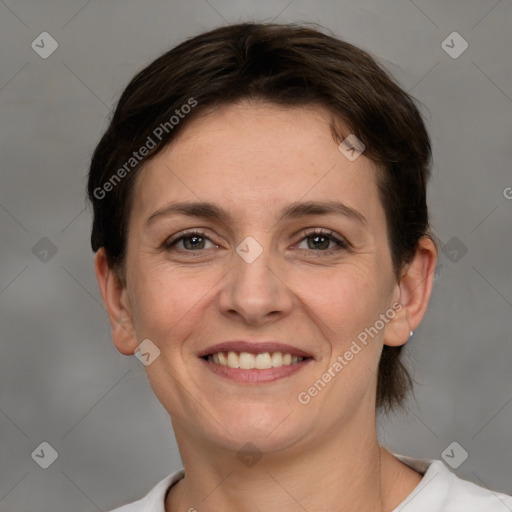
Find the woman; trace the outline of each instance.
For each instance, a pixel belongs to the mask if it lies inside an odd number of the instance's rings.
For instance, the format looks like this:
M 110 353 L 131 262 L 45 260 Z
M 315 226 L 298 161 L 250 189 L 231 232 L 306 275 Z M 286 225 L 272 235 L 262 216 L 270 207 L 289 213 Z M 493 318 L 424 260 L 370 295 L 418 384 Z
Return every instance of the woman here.
M 184 467 L 160 482 L 145 498 L 116 510 L 121 511 L 373 511 L 505 511 L 512 499 L 457 478 L 439 461 L 423 461 L 392 454 L 377 443 L 375 411 L 401 405 L 412 383 L 400 359 L 401 349 L 426 313 L 438 254 L 429 230 L 426 190 L 431 151 L 429 137 L 415 104 L 364 51 L 337 39 L 302 26 L 244 24 L 224 27 L 192 38 L 166 53 L 140 72 L 125 89 L 109 126 L 93 155 L 87 191 L 94 208 L 92 238 L 97 278 L 110 319 L 114 344 L 122 354 L 135 355 L 144 363 L 151 388 L 170 415 Z

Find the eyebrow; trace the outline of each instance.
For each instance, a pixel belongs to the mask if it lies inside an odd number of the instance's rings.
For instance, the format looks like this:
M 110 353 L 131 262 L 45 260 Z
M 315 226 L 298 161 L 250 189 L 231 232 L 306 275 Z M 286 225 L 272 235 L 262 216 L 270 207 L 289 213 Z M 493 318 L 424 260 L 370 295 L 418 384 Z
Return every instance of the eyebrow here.
M 341 215 L 364 225 L 369 223 L 362 213 L 338 201 L 308 201 L 306 202 L 295 202 L 283 208 L 280 212 L 278 218 L 278 222 L 288 219 L 297 219 L 305 216 L 316 215 L 327 215 L 332 214 Z M 145 224 L 148 225 L 158 218 L 164 216 L 181 215 L 219 221 L 226 223 L 232 221 L 232 217 L 227 211 L 215 204 L 210 202 L 173 202 L 156 211 L 150 215 Z

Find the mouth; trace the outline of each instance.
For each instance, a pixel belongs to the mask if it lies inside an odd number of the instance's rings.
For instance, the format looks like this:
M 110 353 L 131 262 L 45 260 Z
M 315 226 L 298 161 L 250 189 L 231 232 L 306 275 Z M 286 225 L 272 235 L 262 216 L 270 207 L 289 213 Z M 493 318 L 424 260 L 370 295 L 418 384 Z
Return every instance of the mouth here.
M 276 343 L 227 342 L 213 346 L 198 354 L 208 369 L 217 375 L 237 382 L 256 383 L 271 382 L 294 374 L 313 360 L 312 356 L 303 351 L 292 346 Z
M 252 353 L 243 351 L 239 352 L 232 351 L 224 352 L 220 351 L 215 353 L 203 356 L 203 358 L 210 363 L 235 369 L 237 368 L 249 370 L 253 369 L 264 370 L 286 366 L 296 365 L 306 359 L 302 356 L 293 355 L 290 353 L 283 353 L 278 351 L 274 352 Z

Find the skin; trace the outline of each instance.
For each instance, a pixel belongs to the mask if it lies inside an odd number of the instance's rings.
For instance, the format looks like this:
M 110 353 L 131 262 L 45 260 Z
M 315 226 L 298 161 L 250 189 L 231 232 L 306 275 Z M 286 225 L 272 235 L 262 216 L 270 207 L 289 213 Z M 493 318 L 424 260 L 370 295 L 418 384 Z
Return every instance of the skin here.
M 434 243 L 427 237 L 420 240 L 415 257 L 398 281 L 393 273 L 384 212 L 377 193 L 375 164 L 363 155 L 350 162 L 331 138 L 329 112 L 317 107 L 288 109 L 259 102 L 243 102 L 218 109 L 189 123 L 170 146 L 145 165 L 137 179 L 129 225 L 125 275 L 119 276 L 109 267 L 103 249 L 96 256 L 96 273 L 111 324 L 114 344 L 121 353 L 131 355 L 142 340 L 148 338 L 160 349 L 160 356 L 145 369 L 151 386 L 170 416 L 187 476 L 173 487 L 165 503 L 167 512 L 195 509 L 202 511 L 389 511 L 401 503 L 422 478 L 379 445 L 376 434 L 375 399 L 378 362 L 383 345 L 402 346 L 423 318 L 431 291 L 437 255 Z M 292 376 L 265 384 L 241 384 L 219 377 L 207 369 L 196 353 L 215 343 L 233 339 L 276 340 L 307 350 L 315 359 Z M 370 326 L 397 301 L 403 309 L 305 406 L 296 397 L 314 384 L 364 329 Z M 360 222 L 339 214 L 317 215 L 278 221 L 278 211 L 295 201 L 341 201 L 364 216 L 367 222 Z M 233 218 L 226 222 L 195 217 L 158 215 L 147 225 L 147 218 L 172 201 L 210 201 L 225 209 Z M 161 247 L 171 236 L 193 228 L 206 232 L 193 257 L 190 238 L 167 250 Z M 302 232 L 322 227 L 350 245 L 328 254 L 338 244 L 321 239 L 320 249 Z M 253 263 L 247 263 L 235 250 L 250 235 L 264 250 Z M 256 464 L 247 468 L 236 455 L 248 441 L 256 446 L 262 456 Z

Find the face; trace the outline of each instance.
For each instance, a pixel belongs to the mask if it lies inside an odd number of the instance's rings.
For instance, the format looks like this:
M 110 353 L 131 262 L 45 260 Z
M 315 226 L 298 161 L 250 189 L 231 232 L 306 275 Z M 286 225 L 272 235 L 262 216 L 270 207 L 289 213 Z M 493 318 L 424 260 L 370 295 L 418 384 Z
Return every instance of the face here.
M 378 197 L 375 165 L 363 154 L 351 162 L 338 148 L 330 133 L 331 115 L 319 108 L 286 108 L 260 103 L 242 103 L 221 108 L 190 123 L 173 143 L 145 166 L 137 179 L 129 226 L 126 265 L 126 289 L 122 292 L 133 329 L 132 348 L 149 338 L 161 353 L 146 369 L 152 388 L 172 419 L 176 432 L 235 450 L 250 440 L 262 451 L 311 444 L 349 425 L 373 425 L 378 360 L 400 298 L 399 286 L 393 276 L 384 211 Z

